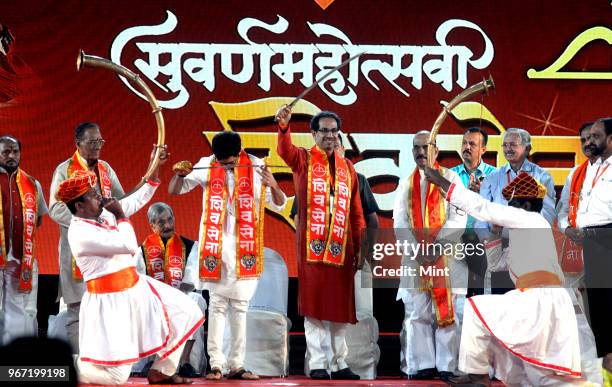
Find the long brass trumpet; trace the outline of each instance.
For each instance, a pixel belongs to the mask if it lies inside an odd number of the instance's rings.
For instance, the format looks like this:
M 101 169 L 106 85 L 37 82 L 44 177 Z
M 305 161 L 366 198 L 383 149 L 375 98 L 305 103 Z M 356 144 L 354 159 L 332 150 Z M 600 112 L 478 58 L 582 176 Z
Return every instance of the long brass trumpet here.
M 138 87 L 148 100 L 155 118 L 157 127 L 157 141 L 154 156 L 147 169 L 145 174 L 139 183 L 129 192 L 125 196 L 132 194 L 142 186 L 151 176 L 159 164 L 159 158 L 165 142 L 165 125 L 162 113 L 162 109 L 159 105 L 157 100 L 150 89 L 145 82 L 141 79 L 139 75 L 124 67 L 105 58 L 85 54 L 83 50 L 80 50 L 77 60 L 77 72 L 86 66 L 104 68 L 114 72 L 126 78 Z
M 456 96 L 446 105 L 443 108 L 432 127 L 430 134 L 428 145 L 427 156 L 428 165 L 433 168 L 435 161 L 435 149 L 436 137 L 443 122 L 454 108 L 462 101 L 471 97 L 474 95 L 483 93 L 488 94 L 489 90 L 495 90 L 495 85 L 492 76 L 489 76 L 489 78 L 482 81 L 469 87 Z

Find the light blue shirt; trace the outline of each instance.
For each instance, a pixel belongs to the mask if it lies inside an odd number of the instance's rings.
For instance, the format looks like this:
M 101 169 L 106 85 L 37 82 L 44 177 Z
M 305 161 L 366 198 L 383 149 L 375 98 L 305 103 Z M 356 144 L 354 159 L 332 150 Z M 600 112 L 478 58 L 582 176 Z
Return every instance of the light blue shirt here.
M 465 188 L 469 188 L 470 176 L 470 172 L 468 172 L 463 163 L 450 169 L 458 174 Z M 477 179 L 482 176 L 486 177 L 496 170 L 496 168 L 488 164 L 483 161 L 482 160 L 474 172 L 475 176 Z M 472 228 L 475 221 L 475 218 L 469 215 L 466 226 L 466 229 Z
M 553 179 L 549 172 L 526 159 L 517 174 L 512 170 L 509 164 L 503 166 L 493 172 L 485 178 L 481 184 L 480 195 L 490 201 L 506 205 L 508 203 L 501 193 L 503 189 L 522 172 L 526 172 L 540 183 L 546 187 L 547 191 L 543 201 L 543 207 L 540 213 L 548 222 L 552 226 L 556 217 L 555 204 L 555 192 Z M 490 224 L 482 221 L 476 220 L 472 227 L 476 229 L 490 229 Z M 481 230 L 477 232 L 482 239 L 488 235 Z

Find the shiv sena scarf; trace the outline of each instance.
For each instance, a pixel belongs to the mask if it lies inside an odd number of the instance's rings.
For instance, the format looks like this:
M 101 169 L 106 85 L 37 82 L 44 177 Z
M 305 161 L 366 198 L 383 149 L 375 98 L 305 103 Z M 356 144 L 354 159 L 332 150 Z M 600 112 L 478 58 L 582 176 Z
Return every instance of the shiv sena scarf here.
M 175 233 L 167 242 L 165 246 L 162 239 L 158 234 L 153 233 L 146 237 L 143 243 L 145 262 L 149 276 L 165 283 L 178 289 L 182 280 L 186 261 L 186 248 L 184 243 L 180 236 Z
M 99 175 L 98 177 L 98 181 L 100 185 L 101 191 L 103 197 L 112 197 L 112 186 L 108 171 L 104 164 L 98 161 L 97 166 Z M 73 156 L 69 163 L 67 173 L 68 179 L 75 171 L 89 171 L 86 161 L 82 158 L 77 150 L 73 155 Z M 83 277 L 74 257 L 73 255 L 72 260 L 72 270 L 73 280 L 82 281 Z
M 557 247 L 560 254 L 560 264 L 564 273 L 580 273 L 583 269 L 582 242 L 577 242 L 563 235 L 560 246 Z M 569 205 L 568 220 L 571 227 L 576 228 L 576 217 L 580 198 L 580 194 L 585 179 L 589 161 L 587 160 L 575 169 L 570 185 Z
M 425 243 L 434 242 L 439 231 L 446 221 L 446 213 L 444 200 L 441 196 L 439 188 L 428 182 L 426 192 L 424 211 L 421 196 L 421 173 L 417 166 L 409 181 L 408 198 L 409 206 L 407 206 L 409 218 L 418 243 Z M 454 316 L 450 280 L 449 276 L 428 276 L 421 274 L 421 283 L 422 291 L 429 291 L 434 302 L 438 326 L 442 327 L 454 324 Z M 420 264 L 420 266 L 433 266 L 432 272 L 436 273 L 447 267 L 447 257 L 442 255 L 433 263 Z M 442 175 L 447 175 L 446 169 L 439 166 L 437 162 L 434 167 L 441 170 Z
M 19 292 L 29 293 L 32 289 L 32 272 L 34 261 L 34 236 L 37 225 L 38 213 L 38 206 L 39 196 L 35 180 L 22 170 L 18 168 L 16 172 L 16 183 L 18 188 L 21 201 L 23 225 L 22 236 L 23 239 L 22 244 L 23 248 L 21 257 L 18 256 L 20 252 L 14 252 L 16 258 L 21 258 L 20 279 L 18 289 Z M 5 225 L 3 223 L 3 210 L 1 200 L 0 202 L 0 240 L 1 244 L 0 261 L 0 268 L 4 268 L 6 264 L 6 257 L 7 251 L 4 236 Z
M 257 212 L 255 200 L 254 170 L 252 162 L 247 153 L 243 149 L 238 156 L 238 164 L 234 169 L 235 178 L 234 192 L 230 195 L 226 181 L 226 171 L 216 159 L 212 162 L 208 171 L 206 194 L 204 202 L 204 213 L 201 230 L 199 251 L 200 263 L 200 276 L 201 280 L 218 281 L 221 277 L 223 223 L 226 215 L 228 197 L 236 212 L 235 234 L 236 238 L 236 274 L 238 279 L 253 278 L 258 278 L 263 271 L 263 247 L 265 186 L 261 184 L 259 211 Z
M 335 165 L 333 210 L 331 214 L 329 209 L 332 183 L 329 162 L 326 154 L 315 144 L 308 154 L 307 218 L 306 239 L 307 254 L 306 259 L 308 263 L 320 263 L 337 266 L 343 266 L 346 252 L 346 246 L 349 230 L 349 219 L 352 181 L 350 171 L 345 158 L 340 156 L 338 152 L 333 153 Z

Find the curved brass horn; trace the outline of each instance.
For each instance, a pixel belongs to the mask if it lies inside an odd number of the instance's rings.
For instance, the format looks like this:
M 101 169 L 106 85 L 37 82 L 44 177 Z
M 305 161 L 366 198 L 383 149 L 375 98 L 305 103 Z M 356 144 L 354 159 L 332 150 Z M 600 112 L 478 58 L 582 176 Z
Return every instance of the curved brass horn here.
M 155 154 L 147 169 L 145 174 L 139 183 L 129 192 L 124 196 L 127 196 L 139 189 L 151 176 L 154 170 L 158 167 L 160 154 L 165 141 L 165 125 L 162 113 L 162 109 L 159 105 L 157 100 L 150 89 L 145 82 L 141 79 L 139 75 L 126 68 L 107 59 L 100 57 L 86 54 L 81 49 L 77 61 L 77 71 L 86 66 L 97 67 L 108 69 L 126 78 L 134 84 L 138 86 L 149 102 L 156 120 L 157 130 L 157 138 Z
M 495 85 L 492 76 L 489 76 L 489 78 L 471 86 L 463 91 L 452 99 L 447 105 L 443 106 L 442 112 L 440 113 L 432 127 L 429 138 L 427 156 L 428 165 L 433 168 L 434 164 L 436 160 L 434 159 L 435 151 L 434 145 L 440 128 L 443 122 L 457 105 L 464 100 L 481 93 L 488 94 L 489 90 L 495 90 Z

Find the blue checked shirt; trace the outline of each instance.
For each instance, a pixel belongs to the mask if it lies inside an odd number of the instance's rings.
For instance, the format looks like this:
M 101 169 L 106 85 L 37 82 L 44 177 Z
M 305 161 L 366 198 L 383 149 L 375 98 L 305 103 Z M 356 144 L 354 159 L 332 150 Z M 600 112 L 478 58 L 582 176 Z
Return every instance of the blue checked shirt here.
M 551 226 L 556 218 L 555 203 L 555 192 L 553 179 L 549 172 L 526 159 L 517 174 L 512 170 L 509 164 L 503 166 L 493 172 L 485 178 L 481 184 L 480 195 L 490 201 L 507 205 L 507 202 L 502 194 L 502 190 L 515 178 L 522 172 L 526 172 L 540 183 L 546 187 L 547 191 L 543 203 L 543 207 L 540 213 L 548 222 Z M 476 220 L 472 226 L 476 229 L 490 229 L 490 224 L 482 221 Z M 478 231 L 481 240 L 488 235 L 480 235 L 483 230 Z
M 466 166 L 462 163 L 450 169 L 458 174 L 465 188 L 469 188 L 470 174 L 465 167 Z M 482 161 L 474 172 L 476 180 L 482 176 L 486 177 L 496 170 L 496 168 L 488 164 Z M 475 220 L 472 216 L 468 216 L 467 224 L 466 225 L 466 229 L 472 228 Z

